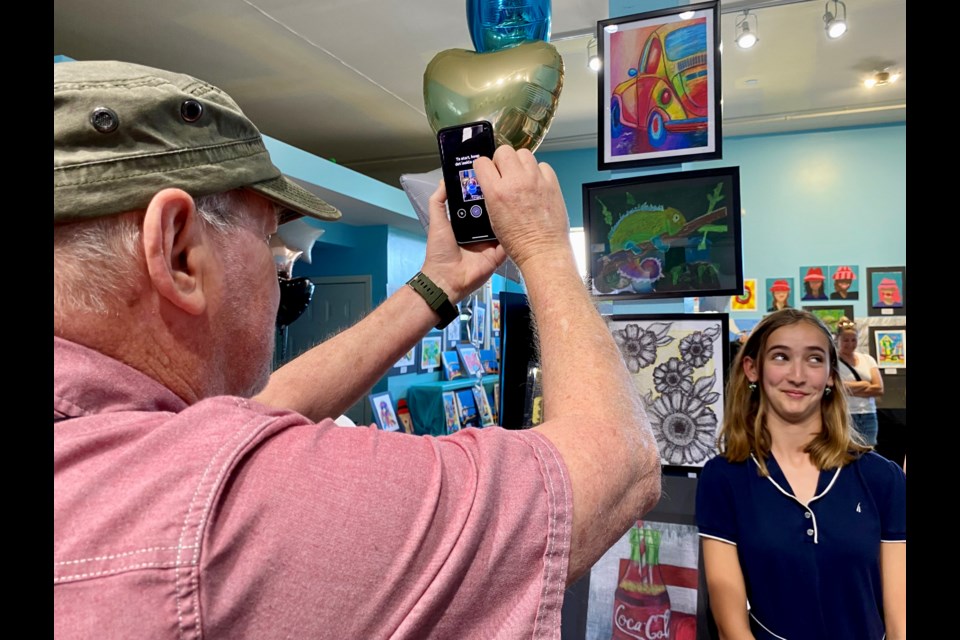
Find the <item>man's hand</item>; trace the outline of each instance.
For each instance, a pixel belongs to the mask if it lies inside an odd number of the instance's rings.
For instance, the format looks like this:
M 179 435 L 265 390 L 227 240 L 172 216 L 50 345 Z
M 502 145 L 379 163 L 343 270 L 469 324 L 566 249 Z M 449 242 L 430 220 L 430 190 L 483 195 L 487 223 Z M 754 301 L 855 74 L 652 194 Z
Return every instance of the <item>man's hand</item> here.
M 439 186 L 429 200 L 430 221 L 427 242 L 426 255 L 422 269 L 423 273 L 444 290 L 451 302 L 456 303 L 465 296 L 479 288 L 505 260 L 506 256 L 503 248 L 497 242 L 483 242 L 461 246 L 457 244 L 446 211 L 446 190 L 442 180 Z
M 473 165 L 483 191 L 494 232 L 506 252 L 521 269 L 526 261 L 533 256 L 560 252 L 564 255 L 570 254 L 569 223 L 558 179 L 549 165 L 537 162 L 532 153 L 525 149 L 518 151 L 505 145 L 497 149 L 492 160 L 479 157 Z

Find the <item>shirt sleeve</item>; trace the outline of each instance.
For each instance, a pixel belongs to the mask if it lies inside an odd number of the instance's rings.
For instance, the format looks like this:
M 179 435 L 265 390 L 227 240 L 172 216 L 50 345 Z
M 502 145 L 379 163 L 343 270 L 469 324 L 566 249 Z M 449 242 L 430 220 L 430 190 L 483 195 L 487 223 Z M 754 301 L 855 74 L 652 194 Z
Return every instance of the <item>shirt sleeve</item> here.
M 290 637 L 330 637 L 347 638 L 558 637 L 573 519 L 570 478 L 557 450 L 540 433 L 496 428 L 464 430 L 448 437 L 422 437 L 368 428 L 344 429 L 327 422 L 284 429 L 256 449 L 233 474 L 205 544 L 206 612 L 211 637 L 274 637 L 285 627 Z
M 736 521 L 736 510 L 729 475 L 732 466 L 720 456 L 709 461 L 704 467 L 698 480 L 695 511 L 697 524 L 700 536 L 717 539 L 736 545 L 738 541 Z
M 870 457 L 874 457 L 878 460 L 876 478 L 874 483 L 877 487 L 875 497 L 881 518 L 881 542 L 906 542 L 906 477 L 901 467 L 891 460 L 882 457 L 872 452 Z

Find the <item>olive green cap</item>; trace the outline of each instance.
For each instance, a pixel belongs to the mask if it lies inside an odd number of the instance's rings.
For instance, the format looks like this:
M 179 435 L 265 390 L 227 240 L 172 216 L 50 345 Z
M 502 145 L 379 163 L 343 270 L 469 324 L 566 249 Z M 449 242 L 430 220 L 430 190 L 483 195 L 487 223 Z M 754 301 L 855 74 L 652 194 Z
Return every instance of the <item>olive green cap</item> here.
M 197 198 L 246 186 L 293 212 L 323 220 L 338 220 L 342 214 L 334 207 L 285 177 L 272 163 L 260 132 L 228 95 L 216 87 L 189 76 L 129 63 L 113 61 L 81 61 L 54 63 L 54 224 L 73 222 L 145 208 L 157 191 L 175 186 Z

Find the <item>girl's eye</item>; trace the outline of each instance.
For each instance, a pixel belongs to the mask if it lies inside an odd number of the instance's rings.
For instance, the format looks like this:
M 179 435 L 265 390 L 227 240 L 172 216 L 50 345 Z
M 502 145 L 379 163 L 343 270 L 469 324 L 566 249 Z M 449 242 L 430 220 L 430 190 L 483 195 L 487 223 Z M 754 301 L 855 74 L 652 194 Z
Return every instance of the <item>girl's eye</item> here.
M 787 358 L 786 354 L 782 353 L 775 353 L 771 354 L 771 359 L 774 360 L 784 360 Z

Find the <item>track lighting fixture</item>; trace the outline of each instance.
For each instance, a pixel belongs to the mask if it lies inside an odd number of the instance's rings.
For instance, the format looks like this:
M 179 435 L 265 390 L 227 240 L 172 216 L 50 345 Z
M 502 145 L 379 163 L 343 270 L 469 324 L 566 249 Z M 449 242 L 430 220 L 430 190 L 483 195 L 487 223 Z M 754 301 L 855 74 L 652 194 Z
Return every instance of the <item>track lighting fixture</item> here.
M 823 17 L 825 28 L 828 38 L 833 39 L 839 38 L 846 33 L 847 28 L 845 3 L 841 0 L 827 0 Z M 830 10 L 831 2 L 833 5 L 833 11 Z
M 752 14 L 749 10 L 745 10 L 742 16 L 738 17 L 736 23 L 736 43 L 740 49 L 748 49 L 754 46 L 758 41 L 757 31 L 758 21 L 756 14 Z M 753 27 L 751 30 L 750 21 L 751 17 L 753 20 Z
M 598 43 L 596 37 L 591 37 L 587 46 L 587 65 L 592 71 L 597 72 L 601 69 L 602 63 L 600 58 L 598 55 Z

